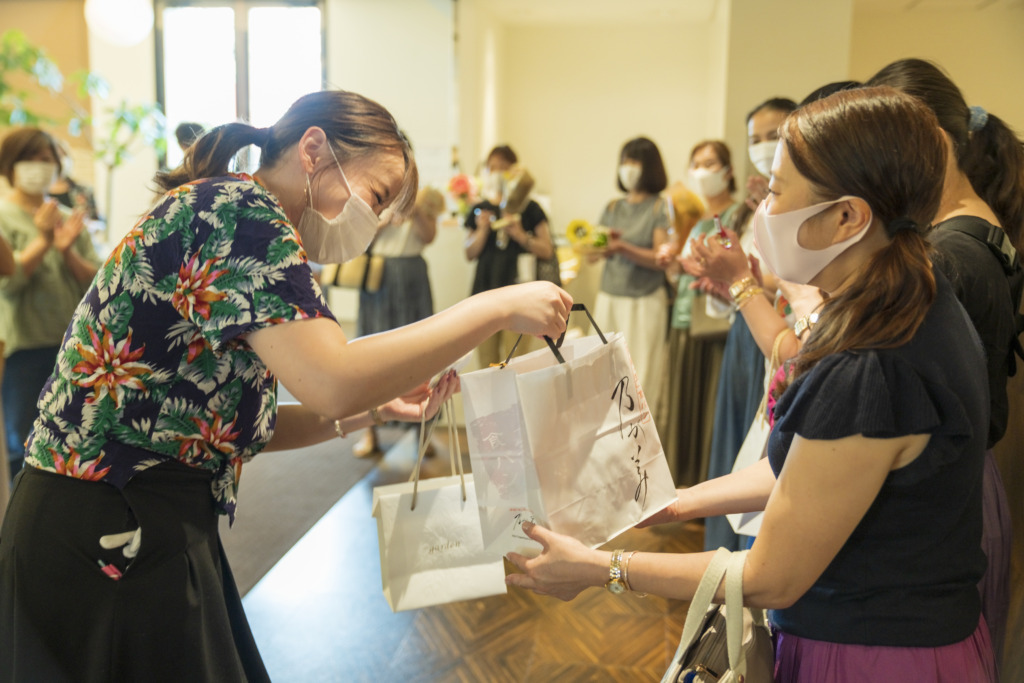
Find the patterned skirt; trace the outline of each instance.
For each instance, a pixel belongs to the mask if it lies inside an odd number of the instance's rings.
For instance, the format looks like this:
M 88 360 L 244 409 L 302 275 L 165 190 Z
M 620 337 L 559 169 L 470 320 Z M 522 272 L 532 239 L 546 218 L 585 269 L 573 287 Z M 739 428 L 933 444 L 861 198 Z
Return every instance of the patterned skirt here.
M 173 461 L 142 470 L 123 489 L 26 467 L 17 477 L 0 536 L 0 681 L 269 681 L 253 638 L 219 538 L 218 517 L 210 491 L 210 474 Z M 137 544 L 132 560 L 124 554 Z

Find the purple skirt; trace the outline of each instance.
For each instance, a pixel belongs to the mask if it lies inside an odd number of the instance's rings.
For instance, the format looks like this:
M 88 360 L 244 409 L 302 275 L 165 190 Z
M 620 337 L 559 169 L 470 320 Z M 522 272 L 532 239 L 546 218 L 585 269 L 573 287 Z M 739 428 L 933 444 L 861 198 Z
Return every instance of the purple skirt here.
M 994 683 L 997 678 L 988 629 L 982 616 L 976 631 L 961 642 L 935 648 L 874 646 L 833 643 L 804 638 L 776 631 L 776 658 L 774 679 L 776 683 L 876 683 L 880 681 L 927 681 L 931 683 Z

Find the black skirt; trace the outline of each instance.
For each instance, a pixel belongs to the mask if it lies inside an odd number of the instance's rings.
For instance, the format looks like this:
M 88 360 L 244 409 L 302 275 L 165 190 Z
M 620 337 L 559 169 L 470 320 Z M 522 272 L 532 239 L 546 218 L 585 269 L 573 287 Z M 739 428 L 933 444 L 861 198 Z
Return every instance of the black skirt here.
M 269 681 L 251 633 L 219 538 L 217 514 L 210 491 L 210 474 L 172 461 L 142 471 L 122 490 L 102 482 L 89 482 L 28 467 L 17 476 L 0 536 L 0 681 Z M 141 544 L 134 559 L 125 558 L 122 547 L 103 549 L 99 537 L 128 532 L 141 528 Z

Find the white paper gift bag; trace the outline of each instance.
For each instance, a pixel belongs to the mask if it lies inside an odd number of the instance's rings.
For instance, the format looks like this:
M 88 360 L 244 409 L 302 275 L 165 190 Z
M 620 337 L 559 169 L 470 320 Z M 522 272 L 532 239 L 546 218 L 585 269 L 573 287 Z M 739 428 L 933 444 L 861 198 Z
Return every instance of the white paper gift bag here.
M 732 472 L 736 472 L 756 463 L 761 459 L 770 434 L 771 428 L 764 414 L 763 409 L 759 409 L 740 449 L 733 467 Z M 755 536 L 759 533 L 764 514 L 763 510 L 751 512 L 726 514 L 726 516 L 735 533 L 742 535 Z
M 419 480 L 419 466 L 429 438 L 421 428 L 421 443 L 419 459 L 411 481 L 393 485 L 374 487 L 372 513 L 377 518 L 383 591 L 393 611 L 401 611 L 507 593 L 502 555 L 485 549 L 482 538 L 479 511 L 474 489 L 461 472 L 461 454 L 458 450 L 458 439 L 453 437 L 453 474 L 458 463 L 459 475 Z M 449 428 L 454 430 L 454 419 L 449 405 Z
M 592 547 L 601 545 L 676 500 L 677 495 L 667 461 L 622 335 L 616 333 L 605 336 L 598 330 L 597 335 L 575 339 L 512 360 L 503 367 L 468 373 L 461 378 L 470 455 L 485 544 L 499 554 L 536 547 L 520 530 L 522 520 L 534 521 L 571 536 Z M 575 304 L 573 310 L 586 310 Z

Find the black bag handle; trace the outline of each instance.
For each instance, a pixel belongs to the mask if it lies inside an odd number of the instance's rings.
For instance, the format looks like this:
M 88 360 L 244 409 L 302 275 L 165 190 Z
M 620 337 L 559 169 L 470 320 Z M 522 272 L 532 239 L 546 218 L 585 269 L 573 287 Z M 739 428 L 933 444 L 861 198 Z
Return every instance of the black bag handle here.
M 604 344 L 608 344 L 607 340 L 594 319 L 583 303 L 574 303 L 570 309 L 570 313 L 577 311 L 583 311 L 587 316 L 594 329 Z M 549 336 L 545 335 L 544 338 L 548 346 L 560 364 L 564 364 L 565 361 L 559 350 L 564 340 L 565 334 L 564 330 L 557 340 L 553 341 Z M 505 360 L 497 364 L 492 364 L 492 367 L 504 368 L 509 364 L 522 338 L 522 334 L 520 334 Z M 568 324 L 568 315 L 566 320 Z
M 586 315 L 603 344 L 608 344 L 607 340 L 591 314 L 583 303 L 574 303 L 570 309 L 570 313 L 577 311 L 583 311 Z M 548 346 L 560 364 L 564 364 L 565 361 L 559 350 L 563 343 L 566 332 L 564 330 L 556 341 L 545 335 L 544 338 Z

